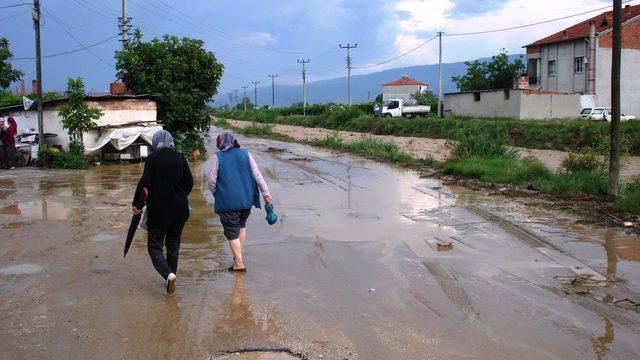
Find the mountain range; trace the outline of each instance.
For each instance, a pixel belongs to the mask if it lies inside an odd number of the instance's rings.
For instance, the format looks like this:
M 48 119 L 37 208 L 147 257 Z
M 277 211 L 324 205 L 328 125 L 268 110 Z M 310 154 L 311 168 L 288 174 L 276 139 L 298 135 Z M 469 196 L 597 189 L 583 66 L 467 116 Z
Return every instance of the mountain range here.
M 428 89 L 436 93 L 438 81 L 438 65 L 420 65 L 390 69 L 363 75 L 352 75 L 352 103 L 372 101 L 382 92 L 382 84 L 399 79 L 405 74 L 410 77 L 428 84 Z M 348 103 L 347 84 L 347 76 L 307 83 L 307 100 L 309 104 L 330 102 L 339 103 Z M 276 107 L 288 106 L 302 101 L 302 85 L 275 85 L 276 97 Z M 466 65 L 462 62 L 455 62 L 451 63 L 443 63 L 442 71 L 443 87 L 443 93 L 454 92 L 458 90 L 456 85 L 451 80 L 452 76 L 458 76 L 466 74 Z M 271 86 L 257 88 L 258 106 L 271 105 Z M 228 103 L 227 93 L 215 95 L 213 107 L 224 106 Z M 524 55 L 514 54 L 509 56 L 512 62 Z M 247 92 L 247 97 L 253 101 L 253 91 Z M 490 58 L 482 58 L 478 61 L 486 61 Z

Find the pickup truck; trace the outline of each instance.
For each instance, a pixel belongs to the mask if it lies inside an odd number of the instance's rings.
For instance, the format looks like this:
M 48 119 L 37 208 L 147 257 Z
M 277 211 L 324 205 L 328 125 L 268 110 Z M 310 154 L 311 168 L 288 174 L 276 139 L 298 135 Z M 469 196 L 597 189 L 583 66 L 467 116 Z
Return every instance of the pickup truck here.
M 596 107 L 592 108 L 584 108 L 581 112 L 579 117 L 583 119 L 594 120 L 605 120 L 611 123 L 611 109 L 604 107 Z M 632 115 L 621 114 L 620 118 L 621 122 L 637 119 Z
M 402 99 L 390 99 L 379 105 L 375 104 L 374 113 L 376 116 L 389 117 L 411 117 L 421 115 L 427 115 L 431 111 L 431 107 L 426 105 L 419 105 L 416 100 L 412 99 L 405 101 Z

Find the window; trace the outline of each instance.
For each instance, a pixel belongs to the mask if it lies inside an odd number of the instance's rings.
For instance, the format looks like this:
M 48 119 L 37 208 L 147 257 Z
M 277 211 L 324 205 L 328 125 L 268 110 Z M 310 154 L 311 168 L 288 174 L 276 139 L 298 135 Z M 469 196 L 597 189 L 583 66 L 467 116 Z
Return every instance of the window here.
M 510 98 L 510 89 L 504 89 L 504 98 L 505 100 L 509 100 Z
M 586 108 L 582 110 L 581 115 L 589 115 L 591 113 L 592 109 L 590 108 Z
M 388 107 L 389 110 L 399 108 L 399 102 L 397 101 L 391 101 Z
M 473 93 L 474 97 L 474 102 L 479 102 L 481 98 L 481 93 L 479 92 L 475 92 Z
M 599 109 L 594 109 L 593 114 L 594 115 L 601 115 L 603 114 L 605 110 L 601 108 Z
M 577 73 L 583 73 L 584 71 L 584 57 L 575 57 L 574 60 L 574 72 Z
M 541 61 L 540 57 L 535 59 L 529 59 L 528 62 L 528 69 L 529 83 L 533 85 L 534 84 L 540 84 L 541 76 Z
M 548 62 L 548 76 L 555 76 L 556 74 L 556 62 L 555 60 L 551 60 L 549 61 Z

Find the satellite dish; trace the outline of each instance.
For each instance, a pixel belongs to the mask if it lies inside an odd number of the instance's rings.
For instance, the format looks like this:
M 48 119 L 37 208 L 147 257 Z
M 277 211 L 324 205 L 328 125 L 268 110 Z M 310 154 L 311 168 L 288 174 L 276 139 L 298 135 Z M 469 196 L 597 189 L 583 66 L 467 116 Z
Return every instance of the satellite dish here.
M 34 102 L 34 101 L 30 99 L 25 96 L 23 96 L 23 102 L 24 110 L 29 110 L 33 104 Z

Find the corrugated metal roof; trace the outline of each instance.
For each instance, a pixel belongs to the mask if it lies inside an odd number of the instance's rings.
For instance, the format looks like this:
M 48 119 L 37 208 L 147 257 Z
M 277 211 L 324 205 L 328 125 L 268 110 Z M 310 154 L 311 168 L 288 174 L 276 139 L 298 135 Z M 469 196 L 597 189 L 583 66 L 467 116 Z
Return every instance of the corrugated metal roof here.
M 154 96 L 146 94 L 121 94 L 99 93 L 88 93 L 84 100 L 90 101 L 103 100 L 110 100 L 143 99 L 147 99 L 152 100 Z M 5 111 L 20 110 L 24 110 L 23 104 L 15 104 L 17 105 L 12 105 L 0 107 L 0 112 Z M 68 100 L 68 96 L 63 96 L 57 99 L 51 100 L 43 101 L 43 105 L 65 102 Z M 29 110 L 34 110 L 37 106 L 35 102 L 34 102 Z
M 608 11 L 581 22 L 530 44 L 524 47 L 531 47 L 584 38 L 589 36 L 589 25 L 592 20 L 595 22 L 596 32 L 597 33 L 604 31 L 612 27 L 613 23 L 613 11 Z M 621 9 L 622 15 L 621 21 L 624 22 L 640 15 L 640 5 L 633 6 L 627 5 Z

